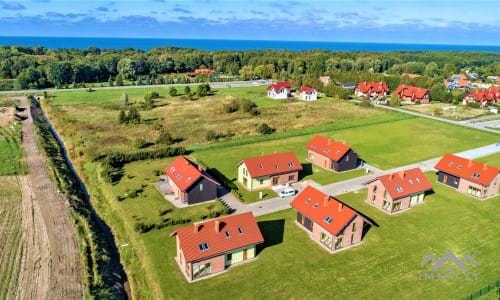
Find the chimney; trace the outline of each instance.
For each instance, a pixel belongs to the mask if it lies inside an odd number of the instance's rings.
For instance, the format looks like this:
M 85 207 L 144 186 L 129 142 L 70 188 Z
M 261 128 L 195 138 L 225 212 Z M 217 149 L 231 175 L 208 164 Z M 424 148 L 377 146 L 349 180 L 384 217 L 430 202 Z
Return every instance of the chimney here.
M 390 180 L 394 180 L 395 176 L 395 175 L 393 172 L 390 176 Z
M 200 231 L 202 226 L 202 224 L 200 223 L 195 223 L 193 224 L 194 228 L 194 233 L 196 233 Z
M 343 142 L 342 140 L 342 144 L 346 145 L 346 141 L 344 140 Z
M 324 207 L 327 207 L 329 203 L 330 197 L 329 196 L 325 196 L 324 199 Z
M 217 220 L 214 222 L 215 226 L 215 232 L 218 233 L 220 232 L 220 223 L 222 223 L 218 220 Z
M 472 166 L 472 161 L 473 160 L 469 159 L 468 166 L 466 167 L 471 168 Z
M 330 146 L 331 144 L 331 140 L 329 138 L 328 141 L 327 145 Z
M 484 164 L 483 169 L 485 172 L 488 168 L 487 164 Z
M 261 155 L 262 156 L 264 156 L 264 152 L 262 150 Z
M 203 171 L 202 167 L 199 165 L 198 164 L 198 169 L 201 173 Z
M 400 177 L 403 179 L 407 178 L 406 177 L 406 172 L 403 171 L 399 173 Z
M 339 202 L 338 208 L 338 212 L 341 212 L 343 209 L 343 204 Z

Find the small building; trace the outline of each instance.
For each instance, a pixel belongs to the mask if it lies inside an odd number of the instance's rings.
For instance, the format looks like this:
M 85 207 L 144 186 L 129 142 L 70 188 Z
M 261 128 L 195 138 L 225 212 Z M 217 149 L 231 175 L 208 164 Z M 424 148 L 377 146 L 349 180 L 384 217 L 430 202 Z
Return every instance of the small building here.
M 182 156 L 180 156 L 165 168 L 165 172 L 167 176 L 167 181 L 176 197 L 181 201 L 187 204 L 194 204 L 215 199 L 217 196 L 217 188 L 221 185 L 197 164 Z
M 237 165 L 238 171 L 238 181 L 244 187 L 249 190 L 254 190 L 273 187 L 272 186 L 291 184 L 298 182 L 299 176 L 299 171 L 302 171 L 302 166 L 294 152 L 289 152 L 285 153 L 277 153 L 268 155 L 264 155 L 257 157 L 247 158 L 243 160 Z
M 301 100 L 312 101 L 317 100 L 317 93 L 316 89 L 309 87 L 302 87 L 299 91 L 299 97 Z
M 256 245 L 264 242 L 264 239 L 251 211 L 246 213 L 232 215 L 195 223 L 189 226 L 183 227 L 176 230 L 169 236 L 176 236 L 176 260 L 181 271 L 189 282 L 208 276 L 222 272 L 233 266 L 256 258 Z
M 471 83 L 470 81 L 465 74 L 455 74 L 450 77 L 451 78 L 445 79 L 444 83 L 446 88 L 449 90 L 460 89 L 467 89 L 471 87 Z
M 198 69 L 195 69 L 194 72 L 189 72 L 187 75 L 190 77 L 196 77 L 196 76 L 201 74 L 210 75 L 215 74 L 215 70 L 210 69 L 206 68 L 202 68 Z
M 311 162 L 323 168 L 339 172 L 350 170 L 354 169 L 358 167 L 358 154 L 349 146 L 344 142 L 338 142 L 317 134 L 306 146 L 307 152 L 307 159 Z
M 286 82 L 277 82 L 268 86 L 267 91 L 267 96 L 273 99 L 286 99 L 290 96 L 291 92 L 291 88 L 290 83 Z
M 330 76 L 321 76 L 320 75 L 319 80 L 324 86 L 326 86 L 330 83 L 331 79 Z
M 298 226 L 308 232 L 310 236 L 313 240 L 332 253 L 354 246 L 358 245 L 362 242 L 364 225 L 370 223 L 362 215 L 331 196 L 327 195 L 311 186 L 307 186 L 304 190 L 293 199 L 290 204 L 297 212 L 296 222 Z
M 396 89 L 394 93 L 397 94 L 400 101 L 403 101 L 408 104 L 416 104 L 418 100 L 418 102 L 422 104 L 426 104 L 430 103 L 431 96 L 428 89 L 411 86 L 405 85 L 399 85 L 397 89 Z
M 439 182 L 452 187 L 462 193 L 471 195 L 480 199 L 486 199 L 498 195 L 498 191 L 500 182 L 500 169 L 495 167 L 468 159 L 449 153 L 444 155 L 434 168 L 438 171 L 438 182 Z
M 379 176 L 365 183 L 368 189 L 368 194 L 366 202 L 373 205 L 381 210 L 391 214 L 406 210 L 416 205 L 424 202 L 425 192 L 432 190 L 432 185 L 419 168 L 415 168 L 390 174 Z
M 466 92 L 463 98 L 463 104 L 465 105 L 469 103 L 477 103 L 482 107 L 483 107 L 496 103 L 498 99 L 500 99 L 497 95 L 500 96 L 500 91 L 496 88 L 491 88 L 487 90 L 483 89 L 479 90 L 470 90 Z
M 359 96 L 363 96 L 367 97 L 371 99 L 386 96 L 389 91 L 389 89 L 386 83 L 384 82 L 361 82 L 356 85 L 356 86 L 354 90 L 355 95 Z

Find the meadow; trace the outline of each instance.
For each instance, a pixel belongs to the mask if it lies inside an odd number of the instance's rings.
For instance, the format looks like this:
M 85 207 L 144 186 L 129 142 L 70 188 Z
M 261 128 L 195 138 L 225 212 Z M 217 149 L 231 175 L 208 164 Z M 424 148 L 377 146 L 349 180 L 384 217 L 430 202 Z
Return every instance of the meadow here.
M 21 141 L 22 123 L 16 123 L 4 127 L 0 127 L 0 176 L 13 175 L 22 175 L 27 173 L 27 164 L 23 161 L 24 153 L 22 148 Z
M 154 187 L 164 167 L 174 158 L 134 162 L 124 165 L 122 179 L 115 184 L 106 183 L 100 176 L 100 165 L 98 161 L 91 162 L 86 153 L 72 152 L 86 184 L 97 212 L 112 229 L 135 297 L 142 299 L 198 298 L 202 295 L 208 298 L 329 298 L 455 298 L 465 296 L 500 277 L 495 264 L 500 258 L 496 252 L 498 224 L 494 222 L 499 212 L 500 197 L 480 202 L 437 183 L 435 174 L 427 174 L 434 186 L 434 193 L 429 195 L 425 204 L 395 216 L 390 216 L 364 203 L 366 190 L 339 196 L 341 200 L 362 212 L 376 223 L 368 232 L 361 246 L 333 255 L 326 253 L 294 224 L 295 214 L 291 209 L 257 218 L 266 241 L 260 248 L 257 260 L 216 277 L 191 284 L 186 283 L 173 258 L 175 254 L 175 239 L 167 236 L 181 224 L 162 226 L 172 220 L 189 223 L 203 219 L 223 208 L 218 201 L 176 210 Z M 383 169 L 387 169 L 441 156 L 446 152 L 456 152 L 497 142 L 497 135 L 421 118 L 408 118 L 401 114 L 325 99 L 313 103 L 295 102 L 272 102 L 259 96 L 258 88 L 216 91 L 214 96 L 189 101 L 163 96 L 156 102 L 157 108 L 143 113 L 158 119 L 176 118 L 186 121 L 174 128 L 180 132 L 175 135 L 186 137 L 192 133 L 200 139 L 185 138 L 179 143 L 191 149 L 190 157 L 217 174 L 227 186 L 235 185 L 236 165 L 241 159 L 266 153 L 294 151 L 305 167 L 300 180 L 312 180 L 324 184 L 359 176 L 364 170 L 335 173 L 311 166 L 306 160 L 305 144 L 318 132 L 333 139 L 346 142 L 369 164 Z M 67 143 L 84 152 L 90 140 L 106 151 L 119 149 L 131 151 L 130 141 L 135 137 L 152 135 L 155 123 L 122 128 L 113 123 L 109 107 L 120 104 L 121 91 L 101 99 L 96 96 L 102 91 L 70 97 L 75 92 L 59 94 L 48 103 L 51 118 Z M 223 130 L 248 127 L 248 115 L 220 116 L 216 101 L 225 101 L 226 97 L 246 97 L 254 100 L 269 124 L 285 124 L 269 136 L 260 136 L 254 132 L 235 136 L 217 143 L 205 141 L 197 132 L 215 124 Z M 478 258 L 481 276 L 475 282 L 425 281 L 419 279 L 420 261 L 431 253 L 441 257 L 448 249 L 461 258 L 468 253 Z M 312 120 L 307 124 L 288 124 L 290 115 L 282 111 L 291 109 L 305 109 Z M 245 202 L 257 201 L 257 193 L 244 192 L 241 188 Z M 483 159 L 493 165 L 500 166 L 500 156 L 494 155 Z M 197 122 L 193 122 L 193 105 L 199 105 Z M 110 134 L 121 135 L 124 139 L 110 140 Z M 140 89 L 133 89 L 137 96 L 134 101 L 140 102 Z M 208 112 L 218 112 L 212 119 L 206 120 Z M 95 98 L 77 100 L 82 95 L 91 95 Z M 167 113 L 162 110 L 173 106 L 178 108 Z M 311 122 L 316 114 L 320 123 Z M 112 121 L 98 123 L 102 117 Z M 267 197 L 274 196 L 271 191 L 266 191 Z M 132 100 L 132 90 L 126 90 Z

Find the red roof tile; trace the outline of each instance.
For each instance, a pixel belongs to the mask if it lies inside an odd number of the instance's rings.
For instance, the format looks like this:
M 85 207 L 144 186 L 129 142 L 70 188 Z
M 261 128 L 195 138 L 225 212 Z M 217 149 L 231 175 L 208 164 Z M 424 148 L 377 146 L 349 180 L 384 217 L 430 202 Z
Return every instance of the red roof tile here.
M 290 89 L 291 87 L 289 82 L 277 82 L 268 86 L 268 90 L 274 89 L 275 92 L 279 92 L 281 90 L 285 88 Z
M 489 90 L 471 90 L 473 91 L 468 91 L 464 96 L 464 98 L 469 97 L 473 99 L 474 99 L 474 101 L 482 103 L 484 101 L 494 101 L 496 100 L 495 93 Z
M 387 92 L 390 90 L 385 82 L 361 82 L 357 84 L 356 88 L 361 92 L 366 94 L 369 93 L 380 93 Z
M 241 161 L 238 166 L 244 163 L 251 177 L 254 178 L 271 175 L 287 173 L 298 171 L 302 170 L 302 166 L 294 152 L 288 152 L 286 153 L 278 153 L 267 155 L 263 155 L 258 157 L 248 158 Z
M 405 197 L 418 193 L 427 191 L 432 189 L 432 185 L 422 172 L 420 168 L 414 168 L 390 174 L 383 175 L 378 177 L 368 182 L 372 182 L 376 180 L 380 180 L 382 184 L 385 188 L 393 200 Z
M 471 160 L 462 157 L 447 153 L 442 158 L 436 165 L 434 168 L 440 171 L 474 182 L 484 185 L 489 185 L 492 181 L 498 174 L 500 171 L 500 169 L 495 167 Z
M 318 135 L 316 135 L 306 146 L 307 149 L 313 151 L 331 159 L 335 161 L 339 161 L 351 148 L 344 143 L 337 142 L 328 138 Z
M 177 234 L 186 261 L 190 262 L 222 254 L 235 249 L 264 242 L 264 239 L 251 211 L 246 213 L 231 215 L 196 223 L 189 226 L 180 228 L 173 232 L 172 235 Z M 200 244 L 207 243 L 208 248 L 204 250 L 200 250 Z
M 189 160 L 183 156 L 180 156 L 165 168 L 165 172 L 172 181 L 184 192 L 202 176 L 210 180 L 219 185 L 210 175 L 203 170 L 195 163 Z
M 357 214 L 358 213 L 331 196 L 329 196 L 311 186 L 308 186 L 291 201 L 290 205 L 304 215 L 332 234 L 337 235 L 344 229 Z M 329 223 L 325 220 L 329 217 L 333 220 Z
M 425 95 L 429 92 L 427 89 L 418 87 L 403 85 L 399 85 L 397 89 L 395 91 L 396 94 L 400 95 L 400 97 L 410 97 L 414 99 L 423 99 Z
M 305 92 L 307 94 L 311 94 L 316 91 L 314 88 L 310 87 L 301 87 L 301 89 L 299 91 L 300 93 Z

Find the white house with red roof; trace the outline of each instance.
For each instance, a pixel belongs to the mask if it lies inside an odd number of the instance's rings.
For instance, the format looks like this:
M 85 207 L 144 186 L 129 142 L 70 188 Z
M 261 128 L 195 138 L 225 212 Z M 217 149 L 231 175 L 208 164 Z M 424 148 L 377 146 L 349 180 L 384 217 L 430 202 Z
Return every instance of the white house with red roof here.
M 358 154 L 349 146 L 344 142 L 338 142 L 317 134 L 306 146 L 307 152 L 307 159 L 314 164 L 327 169 L 339 172 L 355 169 L 358 165 Z
M 277 153 L 244 159 L 237 165 L 238 171 L 238 182 L 244 187 L 249 190 L 255 190 L 265 188 L 269 188 L 273 186 L 290 184 L 298 182 L 299 176 L 299 172 L 303 168 L 294 152 L 288 152 L 286 153 Z
M 376 98 L 386 96 L 389 91 L 389 89 L 386 83 L 387 82 L 361 82 L 356 84 L 356 86 L 354 90 L 355 95 L 359 96 L 363 96 L 373 99 L 371 98 Z
M 286 99 L 290 96 L 291 92 L 291 87 L 289 82 L 277 82 L 268 86 L 267 91 L 267 96 L 273 99 Z
M 265 242 L 257 223 L 251 211 L 246 213 L 232 215 L 195 223 L 189 226 L 183 227 L 176 230 L 169 236 L 176 236 L 177 253 L 175 258 L 181 271 L 189 282 L 196 280 L 215 274 L 222 272 L 233 266 L 256 258 L 256 245 Z
M 432 185 L 421 170 L 420 168 L 413 168 L 394 173 L 379 176 L 365 183 L 368 189 L 368 194 L 366 202 L 373 205 L 383 211 L 391 214 L 406 210 L 416 205 L 424 202 L 425 194 L 432 189 Z
M 438 171 L 438 182 L 439 182 L 452 187 L 465 194 L 471 195 L 480 199 L 484 199 L 496 196 L 498 193 L 500 181 L 500 169 L 489 165 L 448 153 L 444 155 L 434 168 Z
M 317 100 L 317 90 L 311 87 L 301 87 L 301 89 L 299 91 L 299 98 L 302 100 L 308 101 L 312 101 Z
M 214 200 L 217 196 L 217 188 L 221 185 L 197 164 L 183 156 L 179 156 L 170 164 L 164 169 L 167 176 L 167 181 L 175 196 L 182 202 L 188 204 L 200 203 L 205 201 Z
M 397 89 L 393 92 L 399 96 L 399 100 L 406 102 L 408 104 L 414 104 L 418 101 L 422 104 L 426 104 L 430 103 L 431 96 L 429 90 L 424 88 L 417 87 L 405 85 L 399 85 Z
M 290 204 L 297 212 L 296 224 L 310 234 L 311 238 L 332 253 L 354 246 L 359 245 L 362 241 L 364 225 L 370 222 L 355 210 L 336 199 L 322 192 L 311 186 L 308 186 L 293 199 Z

